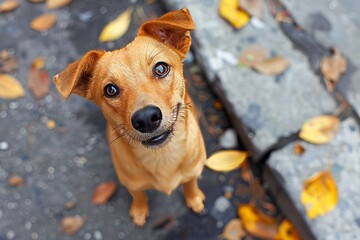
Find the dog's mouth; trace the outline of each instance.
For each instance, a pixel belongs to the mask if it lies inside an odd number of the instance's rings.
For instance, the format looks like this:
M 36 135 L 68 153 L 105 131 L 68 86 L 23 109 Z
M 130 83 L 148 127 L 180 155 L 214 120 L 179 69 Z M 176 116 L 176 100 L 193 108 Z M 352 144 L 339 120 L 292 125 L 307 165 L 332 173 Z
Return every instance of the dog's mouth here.
M 143 145 L 149 147 L 158 146 L 164 143 L 169 137 L 172 132 L 172 130 L 168 130 L 159 135 L 151 138 L 147 140 L 143 141 L 142 142 Z

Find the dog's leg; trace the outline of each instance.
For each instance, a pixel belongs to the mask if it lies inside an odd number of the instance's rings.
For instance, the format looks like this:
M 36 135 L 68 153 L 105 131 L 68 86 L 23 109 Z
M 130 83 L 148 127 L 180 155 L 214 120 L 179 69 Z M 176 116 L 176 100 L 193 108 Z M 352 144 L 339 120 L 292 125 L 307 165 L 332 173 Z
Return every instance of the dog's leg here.
M 130 191 L 129 189 L 129 191 L 133 198 L 133 200 L 130 211 L 130 215 L 132 216 L 134 224 L 138 225 L 139 226 L 143 226 L 145 222 L 145 221 L 149 214 L 149 210 L 147 202 L 147 197 L 145 192 L 143 191 Z
M 197 178 L 193 178 L 193 179 L 183 185 L 184 187 L 184 194 L 186 202 L 189 208 L 191 208 L 194 212 L 199 213 L 201 213 L 203 211 L 204 207 L 203 200 L 204 202 L 205 197 L 201 190 L 199 189 L 198 185 Z

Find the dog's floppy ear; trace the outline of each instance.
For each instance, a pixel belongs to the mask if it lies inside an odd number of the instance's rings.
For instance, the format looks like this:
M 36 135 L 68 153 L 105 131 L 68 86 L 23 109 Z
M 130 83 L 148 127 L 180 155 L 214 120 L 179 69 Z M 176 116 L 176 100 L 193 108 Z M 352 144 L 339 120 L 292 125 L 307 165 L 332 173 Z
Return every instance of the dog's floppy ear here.
M 56 75 L 54 78 L 55 83 L 60 94 L 65 100 L 73 93 L 77 94 L 83 97 L 88 99 L 90 98 L 90 94 L 88 86 L 97 62 L 104 53 L 103 51 L 98 51 L 94 50 L 89 52 L 81 59 L 72 63 L 62 72 Z
M 180 56 L 183 60 L 189 50 L 191 42 L 190 31 L 195 29 L 195 27 L 188 9 L 185 8 L 180 10 L 170 12 L 164 15 L 158 19 L 149 21 L 142 24 L 138 33 L 138 36 L 149 36 L 158 40 L 172 47 Z

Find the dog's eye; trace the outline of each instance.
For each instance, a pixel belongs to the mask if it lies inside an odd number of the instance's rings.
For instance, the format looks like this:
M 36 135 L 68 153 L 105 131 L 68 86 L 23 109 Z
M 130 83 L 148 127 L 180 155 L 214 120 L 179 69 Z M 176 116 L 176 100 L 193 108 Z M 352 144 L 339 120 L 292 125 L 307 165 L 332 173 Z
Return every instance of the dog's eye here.
M 119 94 L 119 90 L 117 86 L 113 84 L 107 84 L 104 89 L 104 92 L 105 96 L 109 98 L 117 96 Z
M 170 67 L 167 63 L 163 62 L 160 62 L 156 63 L 153 69 L 153 72 L 157 78 L 162 78 L 166 76 L 167 76 L 170 71 Z

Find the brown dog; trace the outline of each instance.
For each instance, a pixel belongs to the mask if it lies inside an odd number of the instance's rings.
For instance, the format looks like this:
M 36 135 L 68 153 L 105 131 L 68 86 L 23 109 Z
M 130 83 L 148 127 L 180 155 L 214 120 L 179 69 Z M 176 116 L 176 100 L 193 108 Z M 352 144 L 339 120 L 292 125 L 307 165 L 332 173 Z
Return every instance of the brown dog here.
M 82 59 L 71 64 L 61 73 L 55 76 L 55 83 L 62 97 L 66 100 L 73 92 L 91 101 L 99 106 L 108 122 L 107 134 L 114 166 L 119 180 L 128 190 L 133 197 L 133 201 L 130 212 L 135 224 L 143 225 L 149 213 L 145 189 L 155 189 L 170 194 L 179 184 L 183 184 L 186 203 L 194 211 L 200 213 L 203 209 L 204 195 L 198 187 L 197 178 L 201 174 L 206 156 L 203 138 L 199 128 L 195 111 L 191 106 L 192 102 L 185 88 L 182 62 L 190 48 L 191 40 L 189 31 L 195 28 L 187 8 L 169 13 L 156 20 L 146 22 L 141 26 L 136 38 L 124 48 L 110 52 L 98 51 L 90 51 Z

